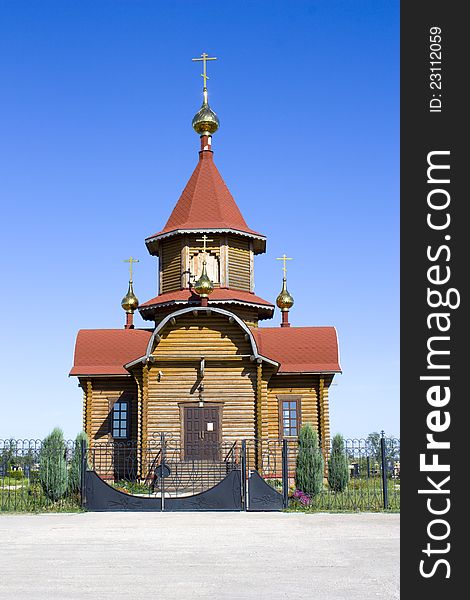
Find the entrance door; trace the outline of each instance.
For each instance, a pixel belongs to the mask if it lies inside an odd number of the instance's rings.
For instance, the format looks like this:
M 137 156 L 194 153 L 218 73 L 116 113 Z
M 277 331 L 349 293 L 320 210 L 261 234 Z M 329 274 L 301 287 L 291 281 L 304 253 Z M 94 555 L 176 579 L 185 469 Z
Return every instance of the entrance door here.
M 184 429 L 185 459 L 194 460 L 205 460 L 220 461 L 220 441 L 219 410 L 219 406 L 206 406 L 202 407 L 184 407 Z

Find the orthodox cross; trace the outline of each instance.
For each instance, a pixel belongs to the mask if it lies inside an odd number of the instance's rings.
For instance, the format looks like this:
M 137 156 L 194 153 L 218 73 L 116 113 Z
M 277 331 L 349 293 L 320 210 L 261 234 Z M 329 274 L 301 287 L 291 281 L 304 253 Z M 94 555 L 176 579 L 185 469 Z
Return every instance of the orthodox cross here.
M 209 239 L 205 233 L 202 237 L 202 239 L 196 239 L 196 242 L 203 242 L 203 250 L 205 256 L 207 252 L 206 244 L 207 242 L 211 242 L 215 241 L 213 239 Z
M 132 256 L 128 259 L 126 259 L 122 262 L 127 262 L 129 263 L 130 281 L 132 281 L 132 277 L 133 263 L 135 263 L 139 262 L 139 260 L 132 257 Z
M 207 61 L 216 60 L 218 59 L 215 57 L 211 57 L 206 53 L 202 53 L 200 58 L 193 58 L 192 61 L 202 61 L 203 63 L 203 73 L 200 75 L 203 77 L 204 81 L 204 89 L 208 88 L 207 87 L 207 83 L 206 83 L 209 78 L 207 75 L 206 69 L 206 65 Z
M 286 254 L 279 258 L 276 258 L 276 260 L 282 260 L 283 262 L 283 268 L 284 278 L 286 278 L 286 274 L 287 270 L 286 263 L 287 260 L 293 260 L 293 258 L 290 258 L 286 256 Z

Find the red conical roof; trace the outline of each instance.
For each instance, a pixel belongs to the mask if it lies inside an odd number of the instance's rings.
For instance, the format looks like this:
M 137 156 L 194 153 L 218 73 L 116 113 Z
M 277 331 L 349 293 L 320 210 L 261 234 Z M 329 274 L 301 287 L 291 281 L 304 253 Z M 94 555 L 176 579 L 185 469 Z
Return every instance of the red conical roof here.
M 251 237 L 262 238 L 263 242 L 265 237 L 248 227 L 234 199 L 214 163 L 212 150 L 202 150 L 199 154 L 199 161 L 194 171 L 171 214 L 163 230 L 147 238 L 147 243 L 174 232 L 181 231 L 202 230 L 207 231 L 216 230 L 237 232 Z

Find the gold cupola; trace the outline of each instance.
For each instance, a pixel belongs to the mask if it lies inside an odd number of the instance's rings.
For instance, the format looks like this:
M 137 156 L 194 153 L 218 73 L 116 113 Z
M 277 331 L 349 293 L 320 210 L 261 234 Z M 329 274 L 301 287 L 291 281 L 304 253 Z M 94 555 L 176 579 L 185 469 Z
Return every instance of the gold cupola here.
M 209 136 L 216 132 L 219 127 L 219 120 L 215 112 L 209 106 L 207 98 L 207 89 L 204 89 L 204 99 L 200 110 L 197 112 L 192 121 L 192 128 L 201 136 L 205 135 Z
M 294 304 L 294 299 L 287 289 L 287 279 L 286 274 L 287 272 L 286 261 L 293 259 L 288 257 L 285 254 L 281 257 L 275 260 L 283 260 L 283 280 L 282 289 L 278 296 L 277 295 L 276 304 L 281 311 L 282 316 L 282 320 L 281 327 L 290 327 L 288 315 L 290 309 Z
M 132 313 L 138 308 L 139 304 L 138 298 L 135 296 L 133 288 L 133 282 L 129 280 L 129 285 L 127 293 L 123 298 L 121 302 L 122 308 L 128 313 Z
M 219 120 L 215 112 L 209 107 L 208 100 L 207 81 L 208 77 L 206 71 L 206 65 L 207 61 L 216 60 L 216 57 L 209 57 L 207 53 L 203 53 L 200 58 L 194 58 L 193 61 L 203 61 L 203 73 L 200 75 L 204 78 L 203 95 L 203 102 L 201 107 L 192 120 L 192 128 L 201 136 L 210 136 L 218 130 L 219 126 Z
M 139 262 L 139 260 L 131 257 L 123 262 L 129 262 L 129 282 L 127 294 L 123 298 L 121 302 L 121 306 L 126 313 L 126 320 L 125 329 L 130 329 L 134 328 L 133 320 L 133 316 L 134 312 L 139 306 L 139 301 L 135 294 L 133 289 L 132 268 L 133 263 Z
M 284 276 L 283 281 L 282 289 L 277 297 L 276 304 L 281 311 L 287 311 L 293 306 L 294 302 L 293 298 L 287 289 L 286 279 Z
M 202 298 L 206 298 L 213 292 L 214 288 L 213 283 L 207 274 L 206 267 L 206 262 L 204 259 L 201 275 L 198 280 L 194 283 L 194 291 Z

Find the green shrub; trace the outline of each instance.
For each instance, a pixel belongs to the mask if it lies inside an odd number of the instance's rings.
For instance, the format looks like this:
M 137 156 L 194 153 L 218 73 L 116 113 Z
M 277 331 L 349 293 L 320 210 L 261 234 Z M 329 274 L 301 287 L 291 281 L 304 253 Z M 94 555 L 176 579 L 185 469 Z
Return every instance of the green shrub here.
M 306 423 L 301 428 L 299 434 L 299 441 L 298 454 L 296 464 L 296 472 L 295 479 L 297 489 L 307 494 L 311 497 L 318 495 L 323 488 L 324 460 L 319 446 L 317 433 L 310 423 Z
M 21 469 L 15 470 L 13 470 L 11 469 L 7 471 L 7 476 L 11 479 L 16 480 L 20 480 L 24 478 L 23 472 Z
M 45 495 L 49 500 L 56 501 L 63 497 L 67 490 L 67 477 L 66 448 L 62 430 L 56 427 L 44 440 L 39 455 L 39 480 Z
M 81 446 L 83 439 L 88 447 L 88 437 L 86 433 L 82 431 L 77 436 L 75 440 L 75 444 L 68 475 L 68 489 L 70 493 L 80 493 L 81 489 L 81 463 L 82 461 Z
M 328 463 L 328 481 L 330 489 L 336 492 L 341 492 L 345 490 L 348 484 L 349 478 L 349 463 L 345 451 L 344 440 L 341 434 L 336 434 L 332 441 L 332 448 L 330 457 Z

